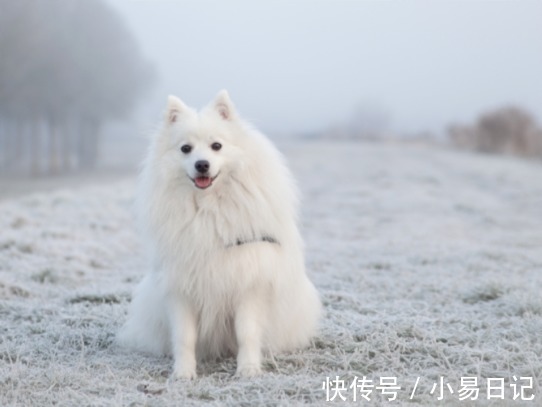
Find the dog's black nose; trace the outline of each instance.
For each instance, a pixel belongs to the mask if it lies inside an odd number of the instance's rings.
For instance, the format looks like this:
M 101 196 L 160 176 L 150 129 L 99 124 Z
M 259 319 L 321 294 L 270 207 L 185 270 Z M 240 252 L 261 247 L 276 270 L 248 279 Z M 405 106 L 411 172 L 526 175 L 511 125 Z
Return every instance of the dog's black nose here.
M 210 165 L 209 161 L 205 160 L 200 160 L 195 163 L 195 167 L 198 172 L 204 174 L 202 173 L 206 173 L 209 171 Z

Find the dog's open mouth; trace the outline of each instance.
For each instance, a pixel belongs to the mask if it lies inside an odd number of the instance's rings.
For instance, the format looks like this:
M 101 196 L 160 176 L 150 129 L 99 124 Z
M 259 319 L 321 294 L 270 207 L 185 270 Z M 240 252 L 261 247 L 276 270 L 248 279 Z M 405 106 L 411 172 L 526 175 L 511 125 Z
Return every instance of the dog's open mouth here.
M 211 186 L 213 182 L 217 177 L 219 175 L 218 173 L 215 177 L 203 176 L 199 176 L 191 180 L 193 181 L 195 186 L 200 189 L 205 189 Z

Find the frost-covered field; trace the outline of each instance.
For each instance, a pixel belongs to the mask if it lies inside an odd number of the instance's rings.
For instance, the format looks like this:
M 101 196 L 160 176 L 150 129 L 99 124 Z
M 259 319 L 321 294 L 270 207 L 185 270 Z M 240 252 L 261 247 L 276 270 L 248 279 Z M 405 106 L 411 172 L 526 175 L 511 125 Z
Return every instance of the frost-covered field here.
M 82 187 L 0 201 L 0 406 L 171 405 L 248 405 L 327 404 L 323 381 L 339 376 L 347 388 L 356 377 L 366 376 L 375 386 L 366 405 L 389 405 L 377 387 L 381 377 L 396 377 L 400 388 L 392 405 L 515 405 L 511 384 L 527 384 L 520 376 L 532 378 L 535 400 L 524 405 L 541 405 L 542 395 L 542 164 L 505 158 L 478 156 L 405 145 L 312 143 L 287 147 L 287 154 L 303 193 L 302 219 L 307 248 L 307 265 L 326 306 L 321 332 L 310 348 L 289 354 L 281 354 L 265 361 L 265 373 L 257 379 L 235 379 L 233 359 L 201 366 L 197 381 L 168 382 L 172 361 L 120 349 L 113 344 L 114 335 L 124 319 L 131 290 L 146 268 L 134 229 L 131 208 L 135 183 L 128 180 L 98 187 Z M 459 402 L 460 379 L 467 376 L 477 377 L 480 392 L 477 402 Z M 504 400 L 487 400 L 487 378 L 504 378 Z M 361 404 L 348 387 L 337 404 Z M 441 376 L 445 400 L 438 402 Z

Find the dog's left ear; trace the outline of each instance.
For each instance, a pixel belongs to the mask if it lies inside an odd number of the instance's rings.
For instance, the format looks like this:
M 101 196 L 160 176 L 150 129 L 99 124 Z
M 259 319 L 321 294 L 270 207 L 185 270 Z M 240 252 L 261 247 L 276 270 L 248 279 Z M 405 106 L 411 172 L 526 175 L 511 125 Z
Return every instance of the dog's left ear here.
M 227 91 L 222 89 L 217 95 L 215 99 L 213 104 L 215 109 L 219 114 L 221 118 L 227 121 L 231 121 L 235 118 L 236 114 L 235 108 L 231 100 Z

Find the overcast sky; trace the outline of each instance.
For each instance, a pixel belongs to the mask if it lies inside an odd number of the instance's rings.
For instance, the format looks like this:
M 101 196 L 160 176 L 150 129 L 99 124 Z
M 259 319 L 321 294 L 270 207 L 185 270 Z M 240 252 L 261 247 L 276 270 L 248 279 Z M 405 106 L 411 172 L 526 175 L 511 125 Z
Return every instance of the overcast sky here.
M 506 104 L 516 104 L 526 107 L 540 119 L 542 115 L 542 1 L 354 1 L 212 1 L 108 0 L 124 17 L 141 43 L 144 54 L 156 65 L 160 78 L 155 98 L 149 98 L 150 111 L 157 114 L 164 108 L 166 94 L 176 94 L 188 104 L 197 107 L 204 106 L 221 88 L 226 88 L 243 115 L 268 132 L 311 132 L 350 119 L 357 106 L 375 106 L 390 113 L 393 129 L 403 132 L 441 129 L 451 122 L 472 120 L 482 111 Z

